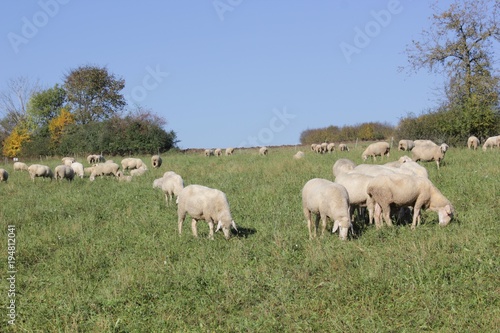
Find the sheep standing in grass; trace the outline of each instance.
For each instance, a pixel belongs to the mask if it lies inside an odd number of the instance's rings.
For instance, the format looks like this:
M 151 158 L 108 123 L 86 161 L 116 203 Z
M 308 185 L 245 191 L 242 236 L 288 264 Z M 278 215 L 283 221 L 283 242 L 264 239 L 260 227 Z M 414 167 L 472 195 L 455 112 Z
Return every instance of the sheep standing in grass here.
M 475 136 L 470 136 L 467 141 L 467 145 L 468 149 L 472 149 L 476 150 L 480 143 L 479 139 Z
M 446 150 L 444 146 L 430 145 L 417 145 L 412 151 L 412 160 L 416 162 L 421 161 L 427 162 L 432 161 L 436 161 L 438 171 L 440 166 L 440 162 L 444 159 Z
M 218 148 L 214 150 L 214 155 L 217 156 L 221 156 L 222 154 L 222 149 Z
M 352 170 L 356 167 L 356 164 L 352 161 L 351 160 L 342 158 L 343 159 L 339 159 L 334 163 L 333 168 L 333 173 L 334 177 L 335 177 L 342 173 L 348 172 Z
M 316 146 L 318 145 L 314 143 L 312 144 L 311 145 L 311 149 L 312 151 L 316 151 Z
M 209 226 L 209 238 L 213 240 L 214 230 L 214 223 L 217 222 L 217 230 L 222 228 L 225 238 L 229 240 L 230 234 L 230 228 L 232 227 L 237 230 L 236 225 L 231 215 L 226 195 L 222 191 L 215 189 L 199 185 L 189 185 L 180 191 L 177 199 L 178 203 L 178 226 L 179 236 L 182 232 L 182 225 L 188 213 L 192 218 L 191 226 L 193 235 L 197 238 L 197 224 L 198 220 L 205 220 Z
M 121 165 L 123 170 L 131 170 L 141 168 L 147 170 L 147 167 L 145 163 L 139 158 L 124 158 L 123 160 L 122 158 Z
M 415 143 L 411 140 L 404 140 L 404 139 L 399 141 L 398 150 L 409 151 L 413 149 L 415 145 Z
M 73 180 L 75 174 L 73 169 L 70 166 L 66 165 L 58 165 L 54 170 L 54 178 L 57 180 L 62 179 L 60 180 L 65 179 L 69 181 Z
M 173 197 L 176 196 L 177 198 L 184 187 L 184 183 L 182 177 L 174 172 L 164 176 L 161 184 L 161 189 L 165 195 L 166 202 L 167 206 L 168 204 L 173 201 Z
M 340 143 L 338 147 L 339 149 L 339 151 L 349 151 L 349 149 L 347 145 L 343 143 Z
M 302 204 L 303 212 L 307 222 L 309 233 L 309 238 L 312 239 L 316 237 L 320 217 L 322 222 L 321 236 L 323 236 L 327 225 L 327 218 L 330 218 L 334 224 L 332 233 L 339 229 L 339 238 L 345 241 L 349 228 L 353 226 L 351 224 L 349 202 L 349 196 L 347 191 L 344 186 L 325 179 L 315 178 L 308 181 L 304 186 L 302 190 Z M 313 227 L 312 217 L 312 213 L 316 214 L 316 220 Z
M 16 171 L 28 171 L 28 167 L 25 163 L 21 162 L 14 162 L 13 167 L 15 172 Z
M 387 225 L 392 226 L 390 216 L 391 206 L 402 207 L 409 206 L 413 207 L 413 216 L 411 229 L 414 229 L 419 224 L 421 219 L 420 214 L 420 209 L 429 209 L 438 213 L 440 226 L 445 226 L 449 223 L 454 213 L 454 209 L 450 202 L 432 183 L 429 179 L 401 174 L 393 174 L 376 177 L 368 184 L 367 191 L 368 195 L 372 198 L 375 204 L 375 220 L 377 228 L 382 227 L 382 215 Z
M 495 147 L 500 147 L 500 134 L 499 136 L 495 136 L 487 138 L 487 139 L 484 143 L 482 149 L 484 151 L 486 151 L 489 146 L 492 150 Z
M 225 153 L 226 157 L 227 156 L 233 155 L 235 148 L 229 147 L 230 148 L 226 148 Z
M 265 147 L 261 147 L 259 150 L 259 155 L 264 156 L 266 156 L 268 153 L 268 148 L 264 146 Z
M 370 156 L 372 156 L 373 160 L 376 161 L 376 156 L 380 156 L 383 158 L 384 154 L 388 159 L 390 152 L 390 147 L 389 143 L 385 142 L 376 142 L 369 145 L 362 154 L 362 157 L 363 161 L 367 161 L 365 160 Z
M 88 163 L 91 164 L 100 163 L 104 163 L 106 161 L 104 157 L 102 155 L 98 154 L 94 154 L 92 155 L 88 155 L 87 160 Z
M 73 162 L 70 167 L 72 168 L 76 176 L 77 176 L 83 179 L 84 175 L 84 168 L 82 163 L 77 162 Z
M 328 143 L 327 147 L 327 151 L 330 153 L 333 153 L 331 152 L 335 151 L 335 143 Z
M 71 166 L 72 163 L 75 162 L 75 158 L 71 157 L 63 157 L 62 160 L 62 162 L 64 165 Z
M 101 164 L 96 164 L 93 168 L 93 170 L 89 178 L 90 181 L 94 181 L 95 177 L 99 176 L 112 175 L 117 176 L 120 167 L 118 164 L 114 163 L 99 163 Z
M 397 168 L 401 167 L 404 163 L 411 161 L 413 160 L 409 157 L 405 155 L 401 157 L 396 161 L 385 163 L 384 166 L 394 167 Z
M 52 170 L 48 166 L 37 164 L 33 164 L 28 167 L 28 171 L 33 182 L 36 177 L 50 178 L 52 180 L 54 177 Z
M 159 168 L 162 164 L 162 158 L 158 155 L 153 155 L 151 158 L 151 163 L 153 168 Z
M 5 169 L 1 168 L 0 169 L 0 182 L 7 182 L 8 178 L 8 173 Z
M 354 211 L 356 207 L 366 207 L 368 211 L 368 218 L 369 224 L 373 223 L 374 210 L 374 206 L 373 201 L 366 191 L 368 184 L 375 177 L 370 175 L 354 172 L 348 172 L 346 173 L 342 173 L 335 177 L 335 182 L 344 186 L 347 191 L 349 196 L 350 212 L 351 220 L 353 217 Z

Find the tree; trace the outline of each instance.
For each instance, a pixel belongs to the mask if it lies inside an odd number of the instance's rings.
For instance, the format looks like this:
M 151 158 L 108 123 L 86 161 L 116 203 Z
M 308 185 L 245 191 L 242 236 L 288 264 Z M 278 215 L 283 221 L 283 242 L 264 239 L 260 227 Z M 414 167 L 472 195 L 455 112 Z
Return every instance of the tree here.
M 62 107 L 58 116 L 50 120 L 48 126 L 50 134 L 51 140 L 52 145 L 57 146 L 60 142 L 61 137 L 66 126 L 73 124 L 75 123 L 74 117 L 69 111 Z
M 19 156 L 24 143 L 30 140 L 30 136 L 26 127 L 21 125 L 16 126 L 7 138 L 3 142 L 3 155 L 9 157 L 14 157 Z
M 84 124 L 109 118 L 121 110 L 126 105 L 125 98 L 120 92 L 125 86 L 125 80 L 116 77 L 108 72 L 107 68 L 88 65 L 70 71 L 65 77 L 64 87 L 67 93 L 68 101 L 75 115 L 75 119 L 77 123 Z
M 60 112 L 66 101 L 66 91 L 57 84 L 52 88 L 34 93 L 28 102 L 27 112 L 38 126 L 47 126 L 50 120 L 57 116 Z

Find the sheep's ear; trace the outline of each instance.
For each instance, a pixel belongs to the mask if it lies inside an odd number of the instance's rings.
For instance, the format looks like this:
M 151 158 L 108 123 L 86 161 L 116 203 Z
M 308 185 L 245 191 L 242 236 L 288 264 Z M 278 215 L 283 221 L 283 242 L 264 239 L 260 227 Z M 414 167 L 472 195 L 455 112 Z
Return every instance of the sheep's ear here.
M 219 220 L 216 228 L 215 232 L 217 232 L 222 228 L 222 224 L 221 220 Z
M 446 205 L 445 208 L 445 210 L 448 215 L 452 214 L 452 210 L 450 205 Z
M 231 226 L 233 227 L 235 231 L 239 231 L 238 230 L 234 221 L 233 219 L 231 222 Z
M 334 221 L 334 224 L 332 229 L 332 233 L 334 233 L 338 230 L 340 223 L 339 225 L 339 221 L 335 220 L 337 221 Z

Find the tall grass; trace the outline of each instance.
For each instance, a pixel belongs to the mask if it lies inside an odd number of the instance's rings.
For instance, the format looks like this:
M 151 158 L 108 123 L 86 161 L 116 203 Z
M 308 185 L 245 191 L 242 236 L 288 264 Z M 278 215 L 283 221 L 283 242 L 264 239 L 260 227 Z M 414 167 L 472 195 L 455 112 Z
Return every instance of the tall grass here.
M 16 297 L 17 315 L 15 326 L 7 325 L 7 309 L 2 317 L 2 330 L 17 332 L 420 332 L 494 332 L 500 327 L 500 175 L 498 151 L 471 151 L 457 148 L 449 150 L 439 173 L 434 163 L 425 164 L 434 183 L 455 206 L 457 218 L 446 228 L 438 227 L 436 213 L 425 212 L 423 222 L 414 232 L 406 224 L 379 230 L 356 221 L 357 235 L 344 243 L 334 234 L 310 242 L 301 206 L 301 190 L 306 181 L 314 177 L 333 179 L 332 166 L 336 158 L 345 157 L 361 164 L 361 147 L 348 152 L 320 155 L 307 151 L 304 160 L 292 160 L 295 148 L 271 149 L 268 157 L 259 157 L 255 151 L 238 151 L 235 155 L 209 158 L 196 154 L 171 153 L 163 156 L 164 163 L 159 170 L 152 170 L 128 183 L 120 183 L 113 179 L 79 180 L 58 182 L 38 179 L 33 183 L 25 172 L 12 172 L 11 165 L 4 166 L 10 173 L 9 182 L 0 184 L 2 253 L 0 267 L 3 276 L 7 269 L 7 225 L 16 225 L 17 255 Z M 187 218 L 181 237 L 177 231 L 176 205 L 166 206 L 162 191 L 152 189 L 152 181 L 168 170 L 179 172 L 186 184 L 200 184 L 220 189 L 226 193 L 240 232 L 227 242 L 219 232 L 213 241 L 208 240 L 208 226 L 203 221 L 198 224 L 199 239 L 192 237 Z M 43 162 L 53 167 L 59 163 L 56 159 Z M 402 153 L 392 152 L 390 160 L 396 160 Z M 6 305 L 8 295 L 5 290 L 1 295 Z

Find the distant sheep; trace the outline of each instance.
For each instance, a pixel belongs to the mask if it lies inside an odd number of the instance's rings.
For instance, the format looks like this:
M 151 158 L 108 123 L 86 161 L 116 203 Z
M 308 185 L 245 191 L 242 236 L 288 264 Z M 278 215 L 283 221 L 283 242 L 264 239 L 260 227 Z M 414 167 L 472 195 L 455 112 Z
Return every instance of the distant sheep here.
M 90 181 L 94 181 L 95 177 L 99 176 L 112 175 L 117 176 L 120 167 L 118 164 L 114 163 L 101 163 L 94 165 L 94 166 L 93 170 L 89 178 Z
M 327 147 L 327 151 L 330 153 L 333 153 L 331 152 L 335 151 L 335 143 L 328 143 Z
M 436 161 L 437 167 L 439 169 L 441 161 L 444 159 L 446 150 L 444 146 L 420 145 L 416 145 L 412 152 L 412 160 L 417 161 L 415 162 L 422 161 L 427 162 L 432 161 Z
M 487 139 L 484 143 L 482 149 L 484 151 L 486 151 L 489 146 L 492 150 L 495 147 L 500 147 L 500 134 L 499 136 L 495 136 L 487 138 Z
M 131 170 L 130 173 L 131 176 L 140 176 L 144 174 L 147 170 L 147 168 L 141 167 L 139 167 L 139 168 Z
M 124 158 L 123 160 L 122 158 L 121 165 L 123 170 L 131 170 L 141 168 L 147 170 L 147 167 L 145 163 L 139 158 Z
M 408 151 L 410 151 L 414 148 L 415 144 L 412 140 L 401 140 L 399 141 L 398 150 Z
M 221 156 L 222 154 L 222 149 L 218 148 L 214 150 L 214 155 L 217 156 Z
M 339 149 L 339 151 L 349 151 L 349 149 L 347 145 L 343 143 L 340 143 L 338 147 Z
M 8 173 L 5 169 L 1 168 L 0 169 L 0 182 L 7 182 L 8 178 Z
M 151 158 L 151 163 L 153 168 L 159 168 L 162 164 L 162 158 L 158 155 L 153 155 Z
M 472 149 L 476 150 L 480 143 L 480 140 L 475 136 L 470 136 L 467 141 L 467 145 L 468 149 Z
M 349 209 L 349 196 L 347 191 L 344 186 L 325 179 L 315 178 L 308 181 L 304 186 L 302 190 L 302 204 L 303 212 L 307 222 L 309 233 L 309 238 L 312 239 L 316 237 L 320 217 L 322 222 L 321 236 L 323 236 L 327 225 L 327 218 L 330 218 L 334 224 L 332 231 L 333 234 L 339 228 L 339 236 L 342 241 L 346 239 L 349 228 L 352 228 Z M 316 214 L 316 220 L 313 226 L 312 214 Z
M 356 164 L 352 161 L 351 160 L 342 158 L 343 159 L 339 159 L 334 163 L 333 168 L 333 174 L 336 178 L 339 174 L 351 171 L 352 170 L 356 167 Z
M 59 165 L 55 167 L 54 172 L 54 178 L 57 180 L 62 179 L 60 180 L 65 179 L 69 181 L 73 180 L 75 174 L 73 169 L 70 166 L 66 165 Z
M 229 147 L 230 148 L 226 148 L 225 153 L 226 157 L 227 156 L 233 155 L 235 148 Z
M 174 172 L 171 173 L 163 176 L 161 185 L 161 189 L 165 195 L 166 202 L 167 206 L 172 201 L 174 196 L 178 197 L 180 193 L 184 187 L 184 183 L 182 177 Z
M 376 156 L 380 156 L 383 158 L 384 155 L 388 157 L 389 157 L 390 151 L 390 147 L 389 143 L 385 142 L 376 142 L 369 145 L 362 154 L 362 157 L 363 161 L 367 161 L 365 160 L 370 156 L 372 157 L 375 162 L 376 160 Z
M 13 167 L 14 171 L 28 171 L 28 165 L 22 162 L 14 162 Z
M 70 167 L 72 168 L 76 176 L 83 178 L 84 176 L 84 168 L 82 163 L 77 162 L 73 162 Z
M 260 147 L 259 150 L 259 155 L 264 156 L 266 156 L 268 153 L 268 148 L 264 146 L 265 147 Z
M 124 175 L 122 171 L 118 171 L 116 176 L 118 180 L 118 181 L 123 182 L 131 182 L 133 177 L 130 175 Z
M 295 159 L 300 159 L 304 158 L 305 154 L 303 153 L 305 152 L 299 151 L 297 152 L 293 155 L 294 160 Z
M 314 143 L 312 144 L 311 145 L 311 149 L 312 151 L 316 151 L 316 146 L 318 145 Z
M 33 182 L 36 177 L 50 178 L 52 180 L 54 177 L 52 170 L 48 166 L 37 164 L 33 164 L 28 167 L 28 171 Z
M 204 154 L 206 157 L 213 156 L 214 156 L 214 150 L 210 149 L 205 149 Z
M 344 186 L 347 191 L 349 196 L 350 212 L 351 219 L 353 218 L 353 214 L 356 207 L 367 207 L 368 213 L 368 218 L 369 224 L 373 223 L 374 210 L 374 206 L 373 201 L 370 196 L 366 193 L 368 183 L 376 177 L 369 175 L 365 174 L 351 171 L 352 172 L 342 173 L 335 177 L 335 182 Z
M 71 157 L 63 157 L 62 160 L 62 162 L 64 165 L 71 166 L 72 163 L 75 162 L 75 158 Z
M 198 236 L 197 229 L 197 221 L 204 220 L 209 224 L 209 238 L 213 240 L 214 230 L 214 223 L 218 223 L 216 231 L 222 228 L 226 240 L 230 238 L 230 228 L 232 227 L 237 230 L 236 225 L 231 215 L 226 195 L 222 191 L 200 185 L 188 185 L 179 193 L 178 200 L 178 226 L 179 236 L 182 232 L 182 225 L 188 213 L 191 217 L 192 221 L 191 225 L 193 234 L 196 238 Z
M 97 155 L 93 154 L 95 155 L 88 155 L 87 158 L 87 162 L 92 165 L 98 163 L 103 163 L 105 162 L 105 158 L 101 155 Z

